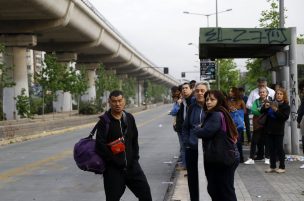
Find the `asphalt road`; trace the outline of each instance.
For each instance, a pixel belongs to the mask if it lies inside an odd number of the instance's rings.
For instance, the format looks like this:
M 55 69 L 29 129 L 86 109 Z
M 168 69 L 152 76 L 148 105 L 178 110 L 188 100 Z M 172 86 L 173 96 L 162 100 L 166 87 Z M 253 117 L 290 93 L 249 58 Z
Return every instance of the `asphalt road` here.
M 102 176 L 87 172 L 82 171 L 78 169 L 73 159 L 72 152 L 74 144 L 82 137 L 86 137 L 91 129 L 91 127 L 87 127 L 78 130 L 70 131 L 60 135 L 49 136 L 29 141 L 4 146 L 0 147 L 0 201 L 100 201 L 105 199 Z M 151 189 L 154 201 L 163 201 L 170 185 L 171 178 L 178 153 L 178 141 L 177 136 L 172 129 L 172 117 L 167 114 L 171 105 L 165 105 L 149 110 L 134 114 L 137 124 L 139 132 L 140 159 L 140 163 L 148 179 Z M 137 200 L 131 192 L 127 189 L 121 201 L 133 201 Z

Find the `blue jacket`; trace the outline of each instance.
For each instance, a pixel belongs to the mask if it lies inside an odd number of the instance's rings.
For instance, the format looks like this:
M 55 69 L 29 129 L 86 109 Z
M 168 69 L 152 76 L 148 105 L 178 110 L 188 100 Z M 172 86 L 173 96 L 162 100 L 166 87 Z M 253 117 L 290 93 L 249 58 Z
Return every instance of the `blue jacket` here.
M 194 129 L 201 124 L 205 116 L 205 112 L 204 112 L 202 107 L 196 103 L 193 103 L 188 110 L 183 126 L 182 131 L 183 141 L 186 147 L 189 147 L 194 149 L 198 149 L 198 140 L 197 136 L 193 133 Z

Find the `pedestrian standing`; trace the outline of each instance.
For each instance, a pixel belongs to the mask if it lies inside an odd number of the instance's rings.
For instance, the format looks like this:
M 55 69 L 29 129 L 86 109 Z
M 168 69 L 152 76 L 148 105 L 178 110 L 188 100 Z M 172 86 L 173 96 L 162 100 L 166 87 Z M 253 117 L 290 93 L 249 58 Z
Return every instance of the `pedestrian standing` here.
M 194 98 L 190 84 L 186 82 L 187 83 L 182 84 L 182 103 L 180 104 L 180 108 L 178 111 L 176 118 L 176 130 L 178 134 L 180 146 L 181 146 L 181 162 L 179 167 L 177 168 L 180 170 L 186 170 L 186 169 L 185 148 L 182 135 L 182 129 L 183 123 L 186 117 L 187 111 L 190 105 L 194 102 Z
M 106 197 L 106 201 L 119 201 L 127 187 L 132 191 L 139 201 L 152 201 L 151 191 L 146 177 L 139 163 L 139 156 L 138 133 L 137 127 L 133 115 L 125 111 L 124 112 L 125 103 L 125 99 L 122 91 L 115 90 L 110 93 L 108 101 L 111 108 L 106 112 L 109 118 L 110 122 L 109 124 L 102 119 L 100 120 L 97 128 L 96 145 L 96 152 L 105 160 L 106 168 L 103 174 L 104 182 L 104 188 Z M 112 142 L 116 142 L 116 147 L 119 143 L 118 152 L 114 146 Z
M 288 97 L 285 89 L 280 88 L 276 90 L 275 99 L 274 101 L 269 101 L 265 103 L 261 109 L 261 112 L 267 114 L 267 118 L 265 127 L 264 127 L 266 135 L 268 139 L 269 150 L 270 154 L 270 168 L 265 171 L 266 173 L 270 173 L 274 172 L 279 173 L 285 173 L 285 155 L 283 145 L 285 123 L 289 117 L 290 111 L 290 107 L 288 104 Z M 276 163 L 278 157 L 279 163 L 279 167 L 280 168 L 276 169 Z
M 190 105 L 183 125 L 182 136 L 183 134 L 183 141 L 185 145 L 185 156 L 187 169 L 188 179 L 188 185 L 190 196 L 190 201 L 199 201 L 199 186 L 198 163 L 198 140 L 197 136 L 192 132 L 196 127 L 200 127 L 204 118 L 205 114 L 203 109 L 204 99 L 204 94 L 209 88 L 209 84 L 205 82 L 197 83 L 194 88 L 194 92 L 195 100 L 194 104 Z
M 244 121 L 246 130 L 247 144 L 248 145 L 250 145 L 251 141 L 251 137 L 250 124 L 250 120 L 249 116 L 251 112 L 250 109 L 246 108 L 246 112 L 244 114 Z M 245 93 L 245 89 L 242 87 L 238 87 L 240 95 L 243 100 L 245 104 L 246 105 L 248 98 L 248 97 Z
M 234 177 L 235 171 L 239 163 L 239 154 L 236 145 L 238 135 L 237 130 L 233 121 L 228 111 L 229 110 L 225 96 L 221 92 L 217 90 L 208 90 L 204 95 L 205 99 L 204 108 L 206 112 L 204 120 L 201 128 L 197 128 L 194 132 L 198 137 L 203 139 L 203 146 L 204 154 L 212 139 L 217 135 L 226 135 L 228 141 L 233 142 L 234 146 L 235 159 L 232 165 L 219 164 L 210 162 L 208 162 L 204 159 L 205 174 L 208 182 L 207 189 L 212 201 L 237 201 L 234 185 Z M 232 151 L 230 150 L 222 150 L 225 151 Z

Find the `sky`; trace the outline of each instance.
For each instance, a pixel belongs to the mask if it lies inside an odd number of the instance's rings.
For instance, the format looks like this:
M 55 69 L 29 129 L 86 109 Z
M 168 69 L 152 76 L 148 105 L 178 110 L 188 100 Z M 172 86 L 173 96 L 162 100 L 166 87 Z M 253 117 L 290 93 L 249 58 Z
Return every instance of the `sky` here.
M 211 14 L 216 12 L 216 0 L 89 0 L 93 5 L 118 31 L 126 40 L 150 61 L 159 67 L 169 67 L 169 74 L 177 79 L 181 79 L 181 72 L 186 72 L 186 79 L 190 80 L 194 79 L 198 81 L 199 77 L 198 39 L 200 27 L 207 27 L 207 17 L 202 15 L 183 14 L 183 10 L 195 13 Z M 218 0 L 218 12 L 229 9 L 233 10 L 226 12 L 218 13 L 218 23 L 219 27 L 228 28 L 235 28 L 239 27 L 246 28 L 252 28 L 259 27 L 259 21 L 262 10 L 270 10 L 270 4 L 265 0 Z M 284 0 L 285 14 L 287 18 L 285 22 L 285 27 L 297 27 L 297 34 L 304 34 L 304 0 Z M 209 18 L 209 27 L 215 27 L 216 21 L 216 16 L 212 14 Z M 236 61 L 237 65 L 241 70 L 245 70 L 245 59 Z M 192 43 L 192 45 L 187 44 Z

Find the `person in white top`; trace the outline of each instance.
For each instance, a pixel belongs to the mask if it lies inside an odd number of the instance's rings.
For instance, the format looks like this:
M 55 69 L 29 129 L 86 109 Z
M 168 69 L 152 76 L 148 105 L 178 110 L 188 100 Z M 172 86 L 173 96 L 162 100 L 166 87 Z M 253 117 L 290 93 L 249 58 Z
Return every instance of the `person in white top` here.
M 276 92 L 272 89 L 268 87 L 267 86 L 267 79 L 263 77 L 259 77 L 257 81 L 257 85 L 258 87 L 250 92 L 250 94 L 246 103 L 246 107 L 249 109 L 251 109 L 252 105 L 255 100 L 259 98 L 259 89 L 265 87 L 267 88 L 268 92 L 268 96 L 272 98 L 273 100 L 275 93 Z

